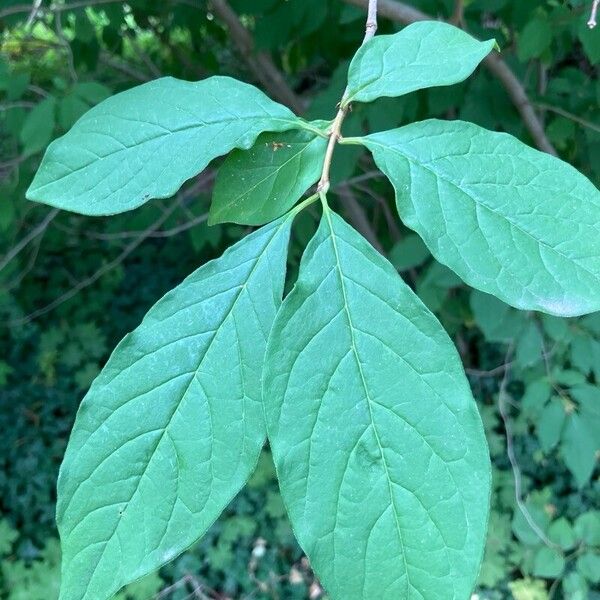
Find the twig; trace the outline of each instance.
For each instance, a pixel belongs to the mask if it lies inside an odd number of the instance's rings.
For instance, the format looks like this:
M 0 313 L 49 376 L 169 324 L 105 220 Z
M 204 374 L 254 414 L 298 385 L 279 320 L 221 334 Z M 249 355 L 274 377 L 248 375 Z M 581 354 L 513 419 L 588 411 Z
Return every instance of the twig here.
M 525 125 L 537 147 L 541 150 L 556 156 L 557 152 L 548 139 L 523 86 L 503 60 L 497 51 L 494 51 L 484 59 L 483 63 L 488 69 L 501 83 L 506 90 L 515 106 L 519 112 Z M 379 14 L 397 22 L 408 24 L 425 20 L 433 20 L 433 18 L 425 13 L 401 2 L 394 0 L 379 0 Z M 368 7 L 369 0 L 342 0 L 347 3 L 364 8 Z
M 119 265 L 139 246 L 154 232 L 156 232 L 171 215 L 180 204 L 175 200 L 166 211 L 151 225 L 139 236 L 126 246 L 122 252 L 114 259 L 104 265 L 94 273 L 81 281 L 48 304 L 23 317 L 9 321 L 6 325 L 13 326 L 19 326 L 27 323 L 53 310 L 69 300 L 82 290 L 88 287 L 94 283 L 104 275 Z M 191 187 L 183 193 L 184 196 L 190 197 L 197 193 L 198 189 L 206 184 L 206 178 L 199 178 L 196 184 Z
M 51 210 L 41 222 L 34 228 L 19 242 L 8 252 L 0 262 L 0 272 L 32 241 L 44 232 L 45 230 L 58 213 L 59 209 L 56 208 Z
M 32 108 L 37 104 L 30 101 L 14 101 L 12 102 L 7 102 L 0 105 L 0 111 L 5 111 L 16 108 Z
M 319 191 L 327 192 L 330 184 L 330 170 L 335 147 L 341 136 L 341 127 L 346 116 L 348 108 L 344 106 L 340 106 L 329 133 L 329 140 L 324 159 L 321 177 L 318 183 L 317 190 Z
M 203 214 L 170 229 L 151 232 L 145 236 L 148 238 L 168 238 L 188 230 L 204 222 L 208 219 L 208 212 Z M 92 239 L 109 240 L 115 240 L 136 238 L 144 234 L 144 231 L 121 231 L 123 232 L 109 233 L 86 232 L 87 237 Z
M 27 29 L 29 29 L 32 25 L 42 4 L 42 0 L 34 0 L 32 8 L 28 18 L 26 22 L 25 27 Z
M 348 184 L 357 189 L 366 195 L 371 197 L 380 206 L 389 231 L 392 239 L 394 243 L 398 242 L 402 237 L 398 223 L 398 219 L 393 214 L 385 197 L 374 192 L 370 187 L 357 182 L 351 183 L 353 181 L 348 179 Z
M 347 94 L 345 89 L 340 106 L 329 133 L 329 140 L 324 159 L 322 173 L 317 188 L 319 192 L 328 193 L 330 182 L 330 172 L 332 159 L 335 147 L 341 136 L 341 128 L 350 107 L 343 101 Z M 361 45 L 363 45 L 373 38 L 377 30 L 377 20 L 378 0 L 367 0 L 366 4 L 367 10 L 367 18 L 364 37 Z
M 596 27 L 597 23 L 597 16 L 598 10 L 600 6 L 600 0 L 594 0 L 592 5 L 590 17 L 587 23 L 587 25 L 590 29 L 594 29 Z
M 262 52 L 254 53 L 254 42 L 250 34 L 226 0 L 211 0 L 212 11 L 227 27 L 241 55 L 248 65 L 250 69 L 257 78 L 274 97 L 291 108 L 298 113 L 302 113 L 304 109 L 302 101 L 289 86 L 285 79 L 273 62 L 268 54 Z
M 69 73 L 73 82 L 77 82 L 78 76 L 75 68 L 73 52 L 69 42 L 64 33 L 62 25 L 62 16 L 60 12 L 54 12 L 55 29 L 56 33 L 67 54 L 68 60 L 68 65 Z
M 131 78 L 144 83 L 151 80 L 151 76 L 144 73 L 129 65 L 128 63 L 122 62 L 107 53 L 103 52 L 100 55 L 101 62 Z
M 369 0 L 368 8 L 368 12 L 366 25 L 365 36 L 363 40 L 363 45 L 368 41 L 375 36 L 378 27 L 377 18 L 378 0 Z
M 524 518 L 533 531 L 546 546 L 554 549 L 559 548 L 544 533 L 535 521 L 529 512 L 523 501 L 522 488 L 522 474 L 516 456 L 514 448 L 512 427 L 508 413 L 507 404 L 507 396 L 506 389 L 510 373 L 510 367 L 512 356 L 514 349 L 514 344 L 510 343 L 505 358 L 506 367 L 500 386 L 498 394 L 498 402 L 499 412 L 503 422 L 506 434 L 507 454 L 513 473 L 515 489 L 515 497 L 517 505 Z
M 81 1 L 74 2 L 67 4 L 53 4 L 48 8 L 40 7 L 39 12 L 45 12 L 49 11 L 53 13 L 62 12 L 74 9 L 106 4 L 124 3 L 124 0 L 83 0 Z M 24 4 L 22 5 L 16 5 L 0 11 L 0 19 L 17 14 L 30 13 L 31 9 L 31 4 Z
M 450 23 L 458 27 L 462 27 L 464 23 L 464 0 L 455 0 L 454 10 L 452 15 L 449 20 Z
M 466 373 L 474 377 L 488 377 L 492 378 L 505 373 L 512 366 L 513 362 L 508 362 L 489 370 L 482 370 L 470 368 L 465 368 Z
M 600 133 L 600 127 L 592 122 L 581 118 L 576 115 L 565 110 L 559 107 L 543 103 L 535 103 L 536 107 L 555 113 L 573 121 L 584 127 L 588 128 L 596 132 Z
M 80 281 L 66 292 L 58 297 L 48 304 L 23 317 L 9 321 L 8 326 L 20 326 L 30 322 L 35 319 L 46 314 L 71 299 L 81 291 L 94 283 L 104 275 L 119 265 L 144 241 L 149 234 L 157 229 L 165 222 L 177 206 L 174 202 L 170 210 L 165 213 L 140 236 L 133 241 L 114 259 L 104 265 L 94 273 L 88 277 Z
M 344 205 L 347 210 L 352 221 L 360 233 L 370 242 L 372 246 L 382 254 L 386 254 L 377 236 L 357 199 L 350 186 L 342 183 L 339 187 L 339 193 L 344 199 Z

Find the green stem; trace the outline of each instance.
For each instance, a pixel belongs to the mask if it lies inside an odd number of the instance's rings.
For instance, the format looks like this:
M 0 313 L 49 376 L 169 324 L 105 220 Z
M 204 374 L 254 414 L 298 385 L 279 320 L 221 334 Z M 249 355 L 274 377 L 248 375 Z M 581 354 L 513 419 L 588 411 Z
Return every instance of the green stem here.
M 294 217 L 305 208 L 316 201 L 319 197 L 319 193 L 315 193 L 304 200 L 291 209 L 288 214 L 290 217 Z

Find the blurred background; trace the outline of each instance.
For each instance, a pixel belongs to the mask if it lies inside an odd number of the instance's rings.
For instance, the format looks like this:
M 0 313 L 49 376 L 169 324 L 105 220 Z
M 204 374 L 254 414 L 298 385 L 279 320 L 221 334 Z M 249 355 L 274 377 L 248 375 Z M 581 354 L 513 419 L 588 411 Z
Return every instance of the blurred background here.
M 363 38 L 366 0 L 33 0 L 0 0 L 0 598 L 8 600 L 56 600 L 60 555 L 54 519 L 56 474 L 79 401 L 118 341 L 168 289 L 249 231 L 236 225 L 207 227 L 206 218 L 217 161 L 170 200 L 153 201 L 134 211 L 110 218 L 86 218 L 25 201 L 24 195 L 48 142 L 68 130 L 85 111 L 112 94 L 166 74 L 193 81 L 221 73 L 252 83 L 309 118 L 332 119 L 342 93 L 349 59 Z M 485 423 L 494 469 L 491 523 L 485 558 L 474 598 L 494 600 L 600 599 L 600 314 L 568 320 L 517 311 L 493 298 L 465 287 L 455 275 L 434 261 L 418 237 L 402 226 L 394 212 L 392 190 L 362 148 L 337 146 L 333 170 L 335 207 L 384 253 L 445 326 L 458 347 Z M 466 83 L 355 107 L 343 128 L 346 135 L 385 129 L 429 117 L 470 120 L 489 129 L 508 131 L 530 145 L 558 154 L 598 184 L 600 177 L 600 84 L 596 76 L 600 53 L 600 27 L 589 29 L 592 0 L 380 0 L 380 33 L 393 33 L 422 13 L 457 24 L 478 38 L 496 37 L 502 56 L 487 62 Z M 294 539 L 280 498 L 269 451 L 265 449 L 253 478 L 200 543 L 157 573 L 125 589 L 119 600 L 184 599 L 241 600 L 326 598 Z M 294 279 L 301 251 L 315 228 L 317 209 L 297 219 L 290 252 L 290 278 Z

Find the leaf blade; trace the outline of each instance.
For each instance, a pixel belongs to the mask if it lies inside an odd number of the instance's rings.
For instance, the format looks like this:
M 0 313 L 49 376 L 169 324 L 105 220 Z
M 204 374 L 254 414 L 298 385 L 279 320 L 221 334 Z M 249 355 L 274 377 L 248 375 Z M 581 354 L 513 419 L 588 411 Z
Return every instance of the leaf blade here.
M 57 517 L 63 550 L 63 583 L 61 600 L 99 600 L 108 598 L 124 585 L 152 571 L 186 549 L 211 525 L 253 471 L 265 438 L 260 379 L 267 334 L 281 300 L 291 219 L 286 217 L 246 237 L 218 259 L 197 270 L 151 309 L 139 327 L 121 342 L 82 403 L 59 476 Z
M 272 101 L 256 88 L 227 77 L 218 76 L 194 83 L 167 77 L 141 85 L 111 97 L 88 111 L 66 135 L 54 141 L 48 148 L 41 165 L 27 193 L 28 199 L 88 215 L 109 215 L 133 209 L 152 198 L 164 198 L 172 196 L 184 182 L 204 169 L 210 161 L 234 148 L 249 148 L 263 130 L 281 131 L 301 126 L 302 121 L 294 116 L 290 110 Z
M 249 225 L 261 225 L 284 214 L 319 177 L 327 143 L 326 139 L 307 131 L 291 131 L 275 135 L 269 133 L 261 135 L 254 146 L 248 151 L 233 151 L 220 168 L 215 184 L 209 218 L 209 224 L 228 222 Z
M 464 81 L 495 46 L 495 40 L 480 42 L 460 29 L 449 24 L 433 21 L 421 21 L 407 26 L 398 34 L 377 36 L 360 48 L 351 62 L 348 78 L 348 89 L 344 100 L 345 104 L 355 101 L 362 102 L 370 102 L 381 97 L 396 97 L 424 88 L 450 85 Z
M 567 163 L 528 147 L 508 134 L 491 132 L 467 122 L 428 120 L 398 129 L 367 136 L 362 140 L 372 152 L 378 166 L 390 179 L 395 189 L 398 212 L 406 225 L 420 234 L 436 259 L 455 271 L 465 282 L 518 308 L 545 312 L 561 316 L 574 316 L 600 310 L 600 247 L 597 242 L 600 219 L 600 194 L 591 182 Z
M 334 599 L 466 597 L 474 583 L 482 553 L 489 496 L 489 459 L 482 427 L 455 350 L 437 322 L 384 259 L 338 217 L 326 209 L 319 230 L 307 248 L 297 283 L 277 315 L 268 344 L 262 387 L 268 432 L 282 492 L 297 538 L 329 593 Z M 435 361 L 430 372 L 422 374 L 424 355 Z M 455 496 L 468 505 L 468 520 Z M 463 452 L 468 454 L 467 464 L 458 466 Z M 461 424 L 455 419 L 454 410 L 461 414 Z M 428 512 L 425 506 L 441 501 Z M 463 485 L 451 483 L 456 475 Z M 409 520 L 421 526 L 412 529 Z

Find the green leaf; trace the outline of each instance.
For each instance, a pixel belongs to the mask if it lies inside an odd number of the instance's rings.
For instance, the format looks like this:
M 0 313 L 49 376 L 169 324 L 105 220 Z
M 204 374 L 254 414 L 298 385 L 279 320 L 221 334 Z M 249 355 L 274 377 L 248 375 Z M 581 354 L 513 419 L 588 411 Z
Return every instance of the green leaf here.
M 268 432 L 282 492 L 294 530 L 313 567 L 333 600 L 467 597 L 474 584 L 483 552 L 490 487 L 489 458 L 481 422 L 457 353 L 444 330 L 387 261 L 338 216 L 327 209 L 303 257 L 298 282 L 279 310 L 268 342 L 263 387 Z
M 243 239 L 218 259 L 203 266 L 151 308 L 139 327 L 121 341 L 82 403 L 59 476 L 57 517 L 64 555 L 61 600 L 105 600 L 121 588 L 175 557 L 203 534 L 245 482 L 255 466 L 265 437 L 260 381 L 266 339 L 282 295 L 291 218 L 285 217 Z
M 399 213 L 405 224 L 419 233 L 436 258 L 459 274 L 468 284 L 494 295 L 517 308 L 540 311 L 563 316 L 572 316 L 600 310 L 600 249 L 597 243 L 600 218 L 600 193 L 589 180 L 569 165 L 552 156 L 534 150 L 507 134 L 490 132 L 468 122 L 428 120 L 395 130 L 369 135 L 361 140 L 373 153 L 377 164 L 394 185 Z
M 90 81 L 88 82 L 83 82 L 77 83 L 72 87 L 72 92 L 89 104 L 94 105 L 108 98 L 111 94 L 111 90 L 98 82 Z
M 381 97 L 397 97 L 423 88 L 451 85 L 462 81 L 469 77 L 484 58 L 488 55 L 495 45 L 495 40 L 480 42 L 455 26 L 435 21 L 422 21 L 409 25 L 397 34 L 376 36 L 360 48 L 353 59 L 349 68 L 347 92 L 344 99 L 345 104 L 355 101 L 360 102 L 369 102 Z
M 548 529 L 548 538 L 553 542 L 561 547 L 565 551 L 572 549 L 576 543 L 575 533 L 569 521 L 566 518 L 562 517 L 552 522 Z
M 68 129 L 90 108 L 89 104 L 76 94 L 74 93 L 70 93 L 60 100 L 58 107 L 58 122 L 63 129 Z
M 209 218 L 209 224 L 229 222 L 252 225 L 260 225 L 270 221 L 287 212 L 309 187 L 318 180 L 322 169 L 327 139 L 307 131 L 291 131 L 277 135 L 270 133 L 261 135 L 253 147 L 246 151 L 235 150 L 226 160 L 220 170 L 215 184 Z
M 517 49 L 517 55 L 520 61 L 524 61 L 541 56 L 550 45 L 552 41 L 552 28 L 547 18 L 537 17 L 528 22 L 519 35 Z
M 588 600 L 589 598 L 587 583 L 582 575 L 576 572 L 571 572 L 563 579 L 563 588 L 565 600 Z
M 51 144 L 27 193 L 28 199 L 89 215 L 108 215 L 130 210 L 153 198 L 171 197 L 184 182 L 204 169 L 211 160 L 236 148 L 250 148 L 262 131 L 280 131 L 299 127 L 301 123 L 288 109 L 272 101 L 256 88 L 226 77 L 214 77 L 194 83 L 166 77 L 131 89 L 109 98 L 86 113 L 67 134 Z
M 57 103 L 55 98 L 51 96 L 42 101 L 33 108 L 26 118 L 20 133 L 20 140 L 23 147 L 23 154 L 27 156 L 35 154 L 44 148 L 50 141 L 54 132 L 56 117 L 56 107 Z
M 525 517 L 523 511 L 519 509 L 514 511 L 512 525 L 514 534 L 522 543 L 527 545 L 536 546 L 541 542 L 538 533 L 532 527 L 529 522 Z M 549 526 L 550 519 L 543 507 L 532 501 L 528 501 L 526 507 L 529 516 L 543 532 L 546 532 Z
M 493 296 L 474 290 L 471 294 L 471 298 L 470 303 L 476 323 L 483 333 L 487 342 L 512 342 L 523 330 L 527 324 L 525 315 L 513 309 Z
M 586 424 L 595 442 L 596 448 L 600 451 L 600 389 L 597 385 L 583 384 L 572 388 L 570 391 L 572 396 L 579 404 L 579 413 Z
M 392 248 L 389 254 L 389 258 L 395 268 L 401 271 L 405 271 L 421 265 L 425 262 L 430 255 L 429 251 L 419 236 L 410 234 L 405 237 Z
M 600 555 L 592 552 L 586 552 L 577 559 L 577 571 L 589 581 L 594 584 L 600 583 Z
M 535 553 L 533 568 L 533 576 L 551 579 L 559 577 L 563 571 L 565 566 L 565 560 L 562 554 L 548 547 L 544 546 Z
M 527 367 L 536 364 L 542 360 L 543 338 L 539 327 L 535 322 L 530 321 L 522 332 L 517 341 L 515 357 L 517 364 L 523 367 Z
M 565 410 L 560 398 L 554 397 L 545 407 L 542 411 L 536 426 L 536 432 L 541 447 L 544 452 L 548 453 L 560 440 L 566 417 Z
M 596 465 L 596 452 L 598 448 L 596 441 L 596 434 L 588 422 L 582 418 L 579 414 L 574 413 L 569 416 L 562 436 L 561 449 L 561 453 L 567 467 L 571 472 L 575 478 L 577 485 L 581 488 L 586 485 L 589 481 Z
M 8 521 L 2 519 L 0 522 L 0 557 L 9 554 L 11 552 L 13 543 L 19 538 L 19 534 L 16 530 L 12 528 Z
M 575 531 L 579 539 L 583 540 L 586 544 L 594 546 L 600 547 L 600 510 L 593 510 L 585 513 L 577 518 L 575 522 Z
M 583 48 L 591 63 L 596 66 L 600 61 L 600 37 L 596 28 L 590 29 L 587 25 L 584 18 L 582 19 L 580 25 L 578 36 L 582 44 Z

